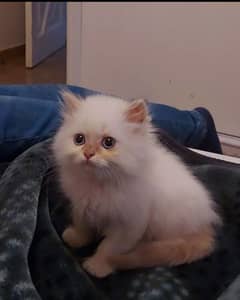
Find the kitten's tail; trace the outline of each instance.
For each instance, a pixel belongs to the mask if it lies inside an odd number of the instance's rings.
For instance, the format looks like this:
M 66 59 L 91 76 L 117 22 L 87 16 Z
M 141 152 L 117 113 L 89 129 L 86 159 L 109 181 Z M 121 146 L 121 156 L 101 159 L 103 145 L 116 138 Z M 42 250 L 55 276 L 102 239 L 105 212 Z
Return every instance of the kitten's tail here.
M 182 238 L 160 241 L 149 242 L 145 242 L 139 243 L 137 247 L 132 251 L 126 254 L 114 256 L 111 257 L 110 260 L 116 270 L 122 270 L 146 267 L 152 267 L 164 265 L 165 266 L 174 266 L 182 264 L 189 263 L 202 258 L 209 255 L 214 249 L 215 242 L 214 233 L 212 229 L 207 229 L 198 234 L 193 235 Z

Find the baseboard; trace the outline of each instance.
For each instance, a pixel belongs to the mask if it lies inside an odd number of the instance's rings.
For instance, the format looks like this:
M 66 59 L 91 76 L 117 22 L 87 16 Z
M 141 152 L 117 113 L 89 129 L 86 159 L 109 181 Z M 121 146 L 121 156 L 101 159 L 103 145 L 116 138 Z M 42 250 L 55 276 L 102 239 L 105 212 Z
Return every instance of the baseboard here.
M 229 135 L 221 133 L 218 133 L 219 139 L 221 143 L 222 144 L 223 144 L 234 147 L 239 148 L 240 148 L 240 137 Z

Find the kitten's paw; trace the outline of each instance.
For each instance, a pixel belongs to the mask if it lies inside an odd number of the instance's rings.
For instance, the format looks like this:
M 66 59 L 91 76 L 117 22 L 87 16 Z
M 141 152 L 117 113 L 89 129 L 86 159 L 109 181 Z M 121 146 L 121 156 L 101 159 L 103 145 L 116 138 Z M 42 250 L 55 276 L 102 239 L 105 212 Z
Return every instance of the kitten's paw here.
M 84 234 L 82 235 L 76 231 L 76 230 L 73 226 L 69 226 L 69 227 L 65 229 L 62 235 L 62 238 L 67 245 L 73 248 L 79 248 L 84 246 L 88 243 L 88 239 L 87 238 Z
M 103 278 L 113 273 L 114 271 L 113 267 L 106 261 L 105 260 L 101 260 L 98 258 L 93 256 L 93 257 L 88 258 L 82 265 L 85 270 L 92 275 L 99 278 Z

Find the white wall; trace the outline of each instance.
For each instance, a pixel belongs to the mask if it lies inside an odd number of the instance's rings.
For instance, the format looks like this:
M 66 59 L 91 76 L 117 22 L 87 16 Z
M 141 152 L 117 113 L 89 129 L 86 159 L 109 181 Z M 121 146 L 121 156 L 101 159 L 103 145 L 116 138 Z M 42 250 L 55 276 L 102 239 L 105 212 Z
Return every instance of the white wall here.
M 25 2 L 0 2 L 0 50 L 3 50 L 21 45 L 25 43 Z
M 68 26 L 68 45 L 67 78 L 68 83 L 79 85 L 129 98 L 142 96 L 152 100 L 182 108 L 189 109 L 201 105 L 210 109 L 215 118 L 218 131 L 240 136 L 240 7 L 240 3 L 223 2 L 213 3 L 192 2 L 188 3 L 160 2 L 156 3 L 138 2 L 100 2 L 79 2 L 77 3 L 69 3 Z
M 82 2 L 77 2 L 73 3 L 73 2 L 69 3 L 68 1 L 67 6 L 67 82 L 77 84 L 75 85 L 80 85 L 81 59 L 81 53 L 82 33 L 81 34 L 82 27 Z

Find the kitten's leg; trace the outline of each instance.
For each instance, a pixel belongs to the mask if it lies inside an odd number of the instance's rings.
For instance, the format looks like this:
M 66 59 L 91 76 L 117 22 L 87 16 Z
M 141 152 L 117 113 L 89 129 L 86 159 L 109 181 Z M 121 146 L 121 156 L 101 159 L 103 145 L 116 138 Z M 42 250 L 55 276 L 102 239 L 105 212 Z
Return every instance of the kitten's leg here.
M 79 248 L 86 245 L 91 242 L 91 241 L 93 238 L 93 234 L 89 228 L 86 225 L 82 224 L 80 224 L 82 225 L 77 227 L 75 226 L 70 226 L 65 229 L 62 235 L 62 238 L 66 244 L 73 248 Z
M 110 259 L 111 263 L 116 269 L 120 270 L 147 267 L 162 266 L 160 265 L 169 266 L 178 265 L 182 264 L 189 263 L 202 258 L 210 254 L 214 249 L 215 240 L 214 237 L 214 231 L 211 229 L 206 229 L 199 233 L 179 238 L 160 241 L 148 242 L 140 242 L 134 250 L 126 254 L 113 256 Z
M 96 252 L 93 256 L 89 258 L 83 263 L 83 267 L 91 274 L 97 277 L 101 278 L 106 276 L 114 272 L 113 266 L 108 259 L 109 257 L 127 252 L 134 248 L 138 241 L 141 237 L 141 231 L 137 230 L 130 230 L 129 228 L 125 230 L 121 229 L 111 231 L 100 244 Z

